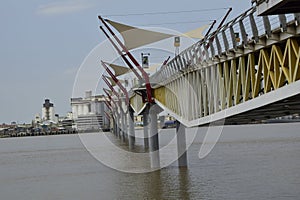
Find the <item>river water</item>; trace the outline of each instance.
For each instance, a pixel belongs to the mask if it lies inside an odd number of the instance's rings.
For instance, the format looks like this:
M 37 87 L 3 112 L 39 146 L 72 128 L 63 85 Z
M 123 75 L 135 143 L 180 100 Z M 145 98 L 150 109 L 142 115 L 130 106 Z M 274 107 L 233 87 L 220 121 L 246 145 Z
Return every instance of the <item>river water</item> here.
M 194 141 L 188 151 L 189 168 L 178 168 L 176 162 L 156 172 L 135 174 L 122 172 L 109 168 L 93 157 L 82 143 L 82 138 L 77 135 L 66 135 L 0 139 L 0 200 L 15 200 L 19 199 L 26 200 L 88 200 L 93 199 L 97 200 L 124 199 L 132 200 L 149 199 L 258 199 L 300 199 L 300 124 L 296 123 L 289 124 L 250 125 L 242 126 L 231 126 L 225 127 L 219 141 L 211 152 L 203 159 L 198 158 L 199 150 L 207 128 L 200 128 Z M 160 145 L 166 145 L 169 140 L 164 138 L 175 133 L 175 129 L 165 129 L 160 132 Z M 143 149 L 142 140 L 137 140 L 137 151 Z M 109 155 L 112 160 L 119 157 L 111 151 Z M 119 143 L 111 134 L 106 133 L 114 142 Z M 187 135 L 192 131 L 187 130 Z

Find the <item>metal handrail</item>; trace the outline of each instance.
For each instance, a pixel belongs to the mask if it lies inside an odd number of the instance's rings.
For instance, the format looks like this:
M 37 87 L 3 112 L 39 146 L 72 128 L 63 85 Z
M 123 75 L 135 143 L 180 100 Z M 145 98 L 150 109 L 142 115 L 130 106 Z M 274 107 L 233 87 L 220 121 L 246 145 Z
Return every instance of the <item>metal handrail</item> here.
M 270 35 L 273 31 L 284 27 L 284 24 L 294 23 L 297 18 L 297 14 L 293 14 L 268 16 L 259 16 L 255 15 L 256 7 L 254 6 L 224 25 L 216 31 L 184 50 L 178 55 L 168 62 L 167 65 L 163 66 L 155 73 L 150 78 L 150 82 L 155 83 L 161 83 L 167 79 L 169 79 L 183 70 L 187 68 L 209 60 L 216 56 L 220 56 L 229 52 L 232 51 L 234 52 L 238 50 L 238 47 L 247 47 L 249 43 L 258 43 L 259 38 Z M 206 47 L 212 37 L 216 37 L 217 39 L 213 41 L 208 50 Z M 238 42 L 234 36 L 235 32 L 239 34 L 240 41 Z

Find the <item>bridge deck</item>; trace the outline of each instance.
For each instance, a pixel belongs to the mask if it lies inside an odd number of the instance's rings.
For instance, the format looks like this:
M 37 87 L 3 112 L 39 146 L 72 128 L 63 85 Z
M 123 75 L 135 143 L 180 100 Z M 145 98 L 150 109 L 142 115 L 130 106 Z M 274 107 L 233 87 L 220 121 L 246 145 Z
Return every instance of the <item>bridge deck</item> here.
M 258 15 L 273 15 L 278 14 L 295 13 L 299 12 L 300 8 L 300 5 L 299 0 L 270 0 L 266 1 L 258 1 L 258 7 L 257 5 Z
M 230 117 L 225 119 L 225 124 L 243 124 L 256 123 L 260 123 L 264 120 L 266 120 L 278 117 L 295 114 L 299 114 L 300 112 L 300 94 L 293 96 L 286 99 L 281 100 L 265 106 L 263 106 L 257 109 L 249 111 Z
M 180 122 L 189 127 L 203 125 L 226 118 L 225 124 L 238 124 L 251 123 L 263 120 L 295 113 L 299 113 L 300 109 L 297 105 L 299 101 L 300 75 L 300 15 L 296 13 L 285 15 L 262 17 L 256 15 L 256 8 L 251 8 L 219 29 L 214 33 L 183 51 L 151 76 L 151 82 L 155 84 L 153 93 L 157 104 Z M 138 95 L 131 98 L 131 102 L 138 113 L 143 107 L 143 103 Z
M 199 126 L 207 125 L 207 124 L 225 119 L 224 124 L 245 124 L 258 122 L 269 119 L 293 114 L 300 113 L 300 106 L 299 102 L 300 98 L 300 81 L 287 85 L 281 88 L 277 89 L 248 101 L 239 104 L 220 111 L 207 116 L 203 117 L 193 120 L 189 120 L 185 119 L 181 116 L 175 113 L 160 102 L 156 100 L 156 103 L 182 123 L 188 127 Z

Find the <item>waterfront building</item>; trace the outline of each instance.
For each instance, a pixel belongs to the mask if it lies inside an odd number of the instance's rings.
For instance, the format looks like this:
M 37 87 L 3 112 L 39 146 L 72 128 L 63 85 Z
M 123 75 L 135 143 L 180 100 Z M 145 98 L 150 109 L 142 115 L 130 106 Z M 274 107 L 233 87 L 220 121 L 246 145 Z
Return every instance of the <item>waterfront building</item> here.
M 73 117 L 75 124 L 77 130 L 82 132 L 102 129 L 108 129 L 109 127 L 109 121 L 106 117 L 105 115 L 105 111 L 109 111 L 104 102 L 105 100 L 105 95 L 98 95 L 92 96 L 92 91 L 87 91 L 84 98 L 71 98 L 71 104 Z
M 67 112 L 66 116 L 59 117 L 58 120 L 58 127 L 60 130 L 73 131 L 76 129 L 74 122 L 73 115 L 73 113 L 71 112 Z
M 67 113 L 65 117 L 66 119 L 73 120 L 73 113 L 71 112 L 67 112 Z
M 41 114 L 36 114 L 34 120 L 33 119 L 34 124 L 40 124 L 42 121 L 40 115 Z
M 50 100 L 49 99 L 45 99 L 45 103 L 43 104 L 42 111 L 42 120 L 45 121 L 55 121 L 55 117 L 54 104 L 50 102 Z

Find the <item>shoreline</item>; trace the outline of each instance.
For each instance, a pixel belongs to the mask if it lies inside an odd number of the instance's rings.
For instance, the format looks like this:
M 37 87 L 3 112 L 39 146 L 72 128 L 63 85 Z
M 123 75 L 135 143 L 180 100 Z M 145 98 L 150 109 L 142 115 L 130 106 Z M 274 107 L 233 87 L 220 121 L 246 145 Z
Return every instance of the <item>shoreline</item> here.
M 10 134 L 0 135 L 0 139 L 9 138 L 13 138 L 36 137 L 43 136 L 62 135 L 70 135 L 81 134 L 90 133 L 111 132 L 109 131 L 104 131 L 101 130 L 97 131 L 83 131 L 85 132 L 80 131 L 76 131 L 60 132 L 53 132 L 47 133 L 43 132 L 39 133 L 22 133 L 14 134 L 8 135 Z M 300 125 L 300 121 L 297 121 L 279 122 L 275 121 L 270 123 L 249 124 L 231 125 L 224 125 L 224 127 L 232 127 L 251 126 L 273 126 L 273 125 L 277 126 L 291 124 L 295 125 L 298 124 Z M 135 127 L 135 130 L 142 130 L 142 127 Z M 210 126 L 203 126 L 203 128 L 208 127 Z M 193 128 L 198 128 L 196 127 L 190 127 Z M 166 128 L 169 129 L 173 129 L 171 128 Z

